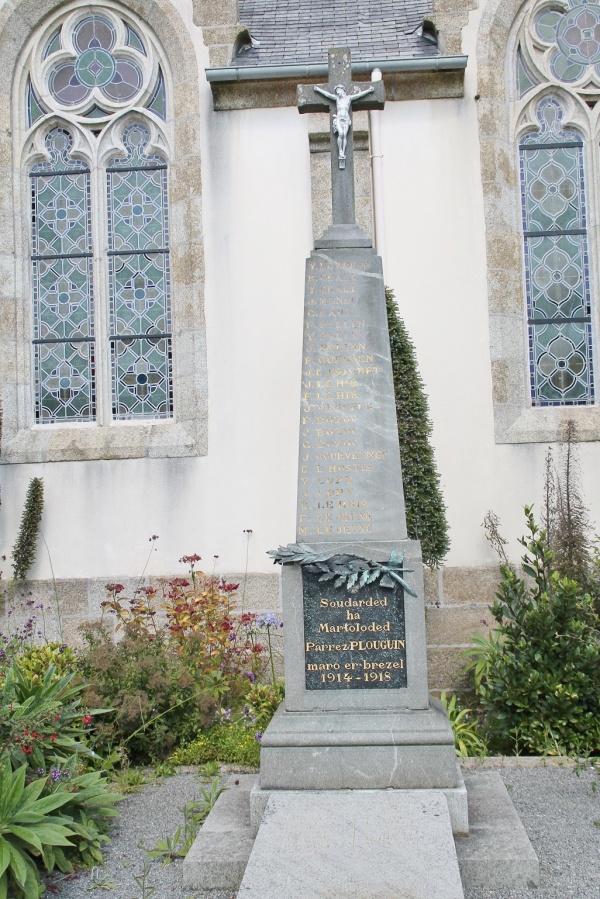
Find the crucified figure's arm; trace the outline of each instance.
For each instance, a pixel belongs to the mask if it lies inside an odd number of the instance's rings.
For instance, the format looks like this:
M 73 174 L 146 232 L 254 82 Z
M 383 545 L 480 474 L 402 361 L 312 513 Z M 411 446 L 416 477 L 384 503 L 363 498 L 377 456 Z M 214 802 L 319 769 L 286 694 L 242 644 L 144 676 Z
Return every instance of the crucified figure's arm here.
M 332 94 L 317 86 L 314 87 L 315 92 L 319 93 L 328 99 L 332 100 L 333 101 L 337 101 L 337 97 L 333 94 Z
M 375 87 L 371 86 L 363 91 L 361 91 L 348 96 L 351 102 L 355 100 L 365 96 L 373 92 Z

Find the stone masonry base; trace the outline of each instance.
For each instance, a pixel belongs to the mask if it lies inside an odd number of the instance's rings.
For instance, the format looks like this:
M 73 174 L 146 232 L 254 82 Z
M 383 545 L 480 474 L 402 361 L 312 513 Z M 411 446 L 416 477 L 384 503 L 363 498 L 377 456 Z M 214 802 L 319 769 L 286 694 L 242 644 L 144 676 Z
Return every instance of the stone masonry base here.
M 494 622 L 489 611 L 500 577 L 498 566 L 486 567 L 447 567 L 435 571 L 425 569 L 425 598 L 427 622 L 427 650 L 430 691 L 435 692 L 465 688 L 467 684 L 462 670 L 464 663 L 462 655 L 474 634 L 486 634 Z M 81 644 L 80 625 L 101 618 L 101 602 L 106 599 L 105 583 L 116 582 L 124 585 L 123 596 L 131 597 L 139 585 L 159 586 L 171 576 L 143 579 L 111 575 L 101 578 L 26 581 L 18 585 L 6 581 L 0 599 L 0 633 L 14 632 L 31 614 L 36 616 L 35 631 L 43 635 L 37 639 L 60 640 L 75 645 Z M 265 612 L 269 611 L 280 612 L 279 571 L 273 573 L 227 574 L 226 579 L 240 584 L 237 596 L 239 609 L 243 598 L 243 611 Z M 36 609 L 41 604 L 44 610 Z

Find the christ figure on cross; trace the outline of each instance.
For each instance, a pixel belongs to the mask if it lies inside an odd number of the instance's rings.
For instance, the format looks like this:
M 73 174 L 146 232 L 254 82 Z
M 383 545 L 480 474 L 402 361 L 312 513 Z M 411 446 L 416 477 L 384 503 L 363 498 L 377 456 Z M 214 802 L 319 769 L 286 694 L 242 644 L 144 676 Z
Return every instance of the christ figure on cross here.
M 371 86 L 365 90 L 348 95 L 343 85 L 339 84 L 334 89 L 334 94 L 330 93 L 319 86 L 314 86 L 314 91 L 320 94 L 326 98 L 336 103 L 336 112 L 333 116 L 333 133 L 337 135 L 337 139 L 339 155 L 339 160 L 345 160 L 348 134 L 351 124 L 350 109 L 352 102 L 373 92 L 374 88 Z

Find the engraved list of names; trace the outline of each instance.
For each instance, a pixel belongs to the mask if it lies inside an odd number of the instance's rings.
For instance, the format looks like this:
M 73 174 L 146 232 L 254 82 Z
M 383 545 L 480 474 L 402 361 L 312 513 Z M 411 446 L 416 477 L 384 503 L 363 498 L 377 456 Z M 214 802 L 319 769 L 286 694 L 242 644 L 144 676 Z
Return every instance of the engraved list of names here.
M 370 249 L 332 249 L 313 252 L 307 261 L 301 403 L 297 538 L 301 542 L 359 542 L 404 539 L 406 531 L 387 320 L 380 259 Z

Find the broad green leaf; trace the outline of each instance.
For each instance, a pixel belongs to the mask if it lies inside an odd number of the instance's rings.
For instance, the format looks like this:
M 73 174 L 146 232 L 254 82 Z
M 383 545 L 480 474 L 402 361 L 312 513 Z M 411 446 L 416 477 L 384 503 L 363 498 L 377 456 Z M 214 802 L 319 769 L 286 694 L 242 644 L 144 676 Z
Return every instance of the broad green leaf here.
M 25 828 L 15 824 L 6 827 L 5 833 L 11 833 L 27 844 L 34 847 L 38 852 L 42 852 L 42 845 L 39 837 L 36 831 Z
M 7 777 L 7 783 L 10 783 L 3 806 L 3 817 L 7 818 L 11 817 L 12 813 L 20 803 L 23 794 L 26 771 L 26 765 L 24 765 L 15 772 Z
M 56 793 L 37 800 L 23 811 L 31 812 L 38 814 L 45 814 L 55 810 L 72 801 L 74 794 L 60 793 Z M 14 820 L 19 820 L 17 812 Z
M 10 862 L 10 853 L 8 843 L 6 839 L 0 834 L 0 875 L 4 874 Z
M 36 827 L 36 833 L 41 841 L 51 846 L 71 846 L 74 844 L 67 838 L 74 835 L 73 831 L 68 827 L 60 825 L 43 824 Z
M 23 851 L 19 849 L 11 843 L 9 843 L 9 849 L 11 857 L 10 869 L 12 872 L 18 884 L 23 888 L 27 879 L 27 867 L 23 855 Z

